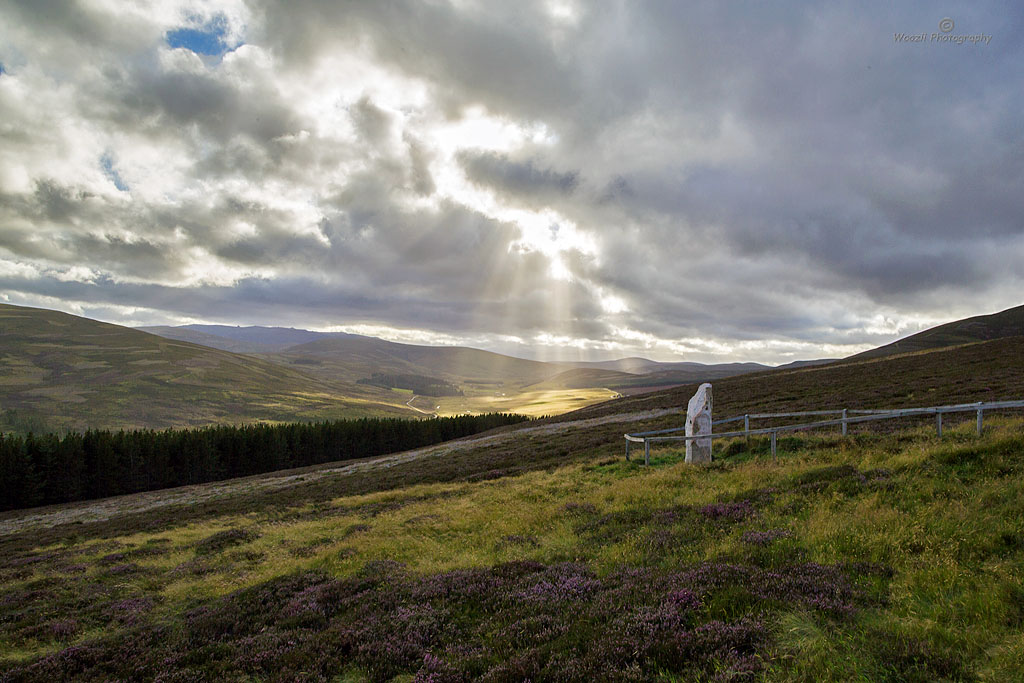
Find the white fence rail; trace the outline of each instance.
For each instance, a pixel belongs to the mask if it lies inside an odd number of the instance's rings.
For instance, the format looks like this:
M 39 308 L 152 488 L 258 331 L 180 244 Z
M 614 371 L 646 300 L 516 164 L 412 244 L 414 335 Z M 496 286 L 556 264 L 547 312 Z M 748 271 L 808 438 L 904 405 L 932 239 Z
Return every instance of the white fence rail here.
M 772 457 L 777 458 L 777 435 L 781 433 L 835 426 L 840 426 L 844 437 L 848 432 L 848 425 L 914 416 L 935 415 L 937 436 L 942 437 L 942 415 L 949 413 L 977 412 L 977 434 L 981 436 L 983 428 L 983 414 L 985 410 L 1024 408 L 1024 400 L 1013 401 L 986 402 L 903 409 L 845 409 L 776 413 L 759 413 L 747 414 L 712 421 L 712 426 L 743 421 L 744 430 L 736 431 L 688 436 L 678 434 L 684 427 L 626 434 L 626 459 L 630 461 L 630 443 L 644 443 L 644 465 L 649 465 L 651 443 L 697 439 L 744 437 L 766 434 L 770 435 Z M 792 417 L 823 416 L 840 415 L 839 419 L 830 419 L 811 422 L 754 429 L 750 428 L 750 420 Z

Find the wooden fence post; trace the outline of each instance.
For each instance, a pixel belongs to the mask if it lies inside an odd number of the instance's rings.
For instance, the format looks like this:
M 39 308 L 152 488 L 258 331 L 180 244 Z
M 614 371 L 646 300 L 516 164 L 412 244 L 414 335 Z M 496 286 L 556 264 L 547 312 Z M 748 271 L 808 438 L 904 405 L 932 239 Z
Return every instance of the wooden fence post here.
M 848 416 L 847 415 L 847 410 L 845 407 L 842 411 L 842 421 L 843 419 L 842 428 L 842 435 L 847 437 L 848 429 L 848 425 L 846 421 Z
M 646 438 L 644 442 L 645 466 L 649 466 L 650 452 L 650 443 Z
M 936 413 L 936 427 L 937 435 L 940 439 L 942 436 L 942 413 L 937 410 Z
M 772 430 L 771 435 L 771 451 L 773 459 L 777 461 L 777 432 Z
M 979 405 L 977 412 L 977 434 L 979 437 L 982 435 L 983 427 L 983 408 Z
M 744 414 L 744 431 L 747 433 L 745 437 L 748 444 L 749 442 L 749 414 Z

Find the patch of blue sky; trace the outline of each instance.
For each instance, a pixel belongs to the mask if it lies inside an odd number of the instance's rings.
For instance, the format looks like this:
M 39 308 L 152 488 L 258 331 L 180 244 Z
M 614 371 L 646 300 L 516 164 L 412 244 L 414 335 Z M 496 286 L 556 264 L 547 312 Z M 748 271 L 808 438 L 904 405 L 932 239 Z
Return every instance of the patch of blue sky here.
M 105 174 L 113 183 L 119 191 L 128 191 L 129 187 L 123 180 L 114 166 L 114 160 L 108 151 L 100 157 L 100 164 Z
M 168 31 L 165 35 L 165 39 L 168 45 L 173 48 L 185 48 L 199 55 L 214 57 L 220 56 L 239 47 L 239 45 L 229 45 L 226 40 L 229 27 L 225 15 L 216 15 L 204 24 L 196 26 L 184 27 Z

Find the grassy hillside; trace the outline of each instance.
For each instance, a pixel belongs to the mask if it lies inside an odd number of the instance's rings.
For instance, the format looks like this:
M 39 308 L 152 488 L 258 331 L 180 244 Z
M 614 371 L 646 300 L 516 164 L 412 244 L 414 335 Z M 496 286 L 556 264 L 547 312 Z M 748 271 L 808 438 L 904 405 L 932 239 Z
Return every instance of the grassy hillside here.
M 674 369 L 658 370 L 639 376 L 626 377 L 614 384 L 614 388 L 625 389 L 632 387 L 652 387 L 705 382 L 718 380 L 723 378 L 767 370 L 767 367 L 752 363 L 728 364 L 702 366 L 694 363 L 695 368 L 679 367 Z
M 609 361 L 587 362 L 539 362 L 463 347 L 436 347 L 395 343 L 371 337 L 339 333 L 322 333 L 288 328 L 236 327 L 213 325 L 189 325 L 177 327 L 162 326 L 138 328 L 158 335 L 240 353 L 268 354 L 267 359 L 296 366 L 334 380 L 353 381 L 364 378 L 368 372 L 444 375 L 451 381 L 516 390 L 528 385 L 552 379 L 558 373 L 571 372 L 556 383 L 568 388 L 596 388 L 610 386 L 658 386 L 708 380 L 771 369 L 758 363 L 705 364 L 692 362 L 660 362 L 636 357 Z M 828 361 L 796 361 L 793 367 Z
M 762 365 L 747 363 L 708 365 L 697 363 L 657 363 L 640 359 L 599 363 L 545 363 L 462 347 L 431 347 L 393 343 L 374 338 L 351 335 L 343 337 L 322 339 L 263 357 L 332 381 L 355 382 L 377 372 L 430 375 L 458 385 L 466 395 L 457 399 L 419 400 L 412 404 L 444 415 L 498 411 L 512 411 L 534 416 L 558 414 L 617 395 L 620 391 L 706 381 L 766 369 Z M 640 374 L 609 368 L 618 365 L 644 371 Z
M 219 325 L 188 325 L 176 327 L 160 326 L 138 328 L 165 337 L 241 353 L 264 354 L 268 360 L 296 366 L 334 380 L 353 381 L 369 376 L 374 372 L 400 374 L 444 375 L 452 381 L 515 386 L 532 383 L 572 367 L 566 364 L 548 364 L 465 347 L 437 347 L 396 343 L 372 337 L 341 333 L 324 333 L 288 328 L 266 327 L 234 327 Z M 646 364 L 660 365 L 651 361 L 642 361 Z
M 144 332 L 48 310 L 0 305 L 0 414 L 0 429 L 25 426 L 66 429 L 176 426 L 261 420 L 282 421 L 370 415 L 413 415 L 405 406 L 384 404 L 378 397 L 386 393 L 373 388 L 349 389 L 264 360 L 159 337 Z
M 767 370 L 766 366 L 755 364 L 745 364 L 703 365 L 694 363 L 672 369 L 655 370 L 642 374 L 595 368 L 575 368 L 558 374 L 534 385 L 530 385 L 530 389 L 542 389 L 604 387 L 615 390 L 639 387 L 661 387 L 680 384 L 705 382 L 752 372 Z
M 351 384 L 369 379 L 375 374 L 417 375 L 438 377 L 459 386 L 465 395 L 459 400 L 432 401 L 421 396 L 409 404 L 425 412 L 446 415 L 512 410 L 535 416 L 556 414 L 591 404 L 622 393 L 639 393 L 657 388 L 706 381 L 770 369 L 757 363 L 704 364 L 691 362 L 658 362 L 638 357 L 610 361 L 549 363 L 527 360 L 464 347 L 435 347 L 401 344 L 365 336 L 280 328 L 193 325 L 178 327 L 139 328 L 167 337 L 237 352 L 258 354 L 263 358 L 336 383 Z M 800 367 L 829 361 L 799 361 L 782 367 Z
M 330 477 L 311 501 L 298 486 L 234 509 L 222 499 L 218 513 L 158 521 L 138 516 L 78 527 L 74 537 L 10 541 L 0 563 L 6 597 L 0 605 L 0 680 L 35 680 L 56 676 L 93 680 L 171 675 L 181 678 L 320 678 L 331 680 L 752 680 L 793 681 L 1020 680 L 1024 673 L 1024 537 L 1021 533 L 1024 425 L 1020 419 L 992 421 L 980 442 L 966 429 L 951 431 L 941 443 L 927 430 L 848 437 L 821 434 L 784 439 L 779 463 L 765 458 L 763 448 L 727 447 L 714 467 L 684 466 L 679 450 L 662 449 L 650 469 L 623 462 L 616 442 L 565 457 L 555 469 L 444 484 L 413 483 L 383 494 L 347 493 L 348 478 Z M 406 464 L 407 476 L 423 463 Z
M 709 379 L 771 369 L 770 367 L 759 363 L 747 362 L 712 364 L 706 364 L 694 362 L 661 362 L 640 358 L 632 357 L 611 361 L 589 362 L 573 362 L 565 364 L 579 368 L 609 370 L 642 375 L 672 372 L 689 373 L 690 378 L 704 377 Z M 797 363 L 815 363 L 818 361 L 797 361 Z
M 0 430 L 33 431 L 64 429 L 179 426 L 261 420 L 286 421 L 383 415 L 409 416 L 477 414 L 498 411 L 518 411 L 531 416 L 553 415 L 605 400 L 616 393 L 599 386 L 536 388 L 528 386 L 564 370 L 565 366 L 521 359 L 473 349 L 406 345 L 358 335 L 330 334 L 282 328 L 199 326 L 143 328 L 154 335 L 41 309 L 6 307 L 10 329 L 0 339 L 7 376 L 0 376 Z M 458 385 L 465 395 L 440 401 L 359 382 L 380 373 L 434 377 Z
M 564 364 L 573 367 L 616 371 L 635 374 L 642 374 L 658 368 L 660 363 L 648 359 L 637 357 L 626 358 L 607 361 L 579 362 L 569 362 Z
M 887 345 L 852 356 L 848 360 L 866 359 L 989 340 L 1024 335 L 1024 306 L 1019 306 L 993 314 L 977 316 L 944 324 L 910 336 Z
M 951 425 L 941 441 L 928 424 L 856 428 L 849 437 L 825 431 L 779 439 L 779 461 L 770 460 L 764 440 L 716 442 L 716 462 L 706 467 L 685 466 L 680 449 L 657 447 L 651 469 L 622 460 L 622 432 L 681 423 L 681 415 L 650 412 L 651 406 L 680 407 L 680 390 L 616 401 L 545 424 L 536 423 L 385 462 L 330 466 L 84 504 L 0 515 L 0 680 L 154 678 L 385 680 L 713 680 L 840 681 L 1024 680 L 1024 498 L 1024 417 L 987 415 L 985 436 L 973 436 L 973 422 Z M 850 406 L 918 405 L 1022 396 L 1022 340 L 1000 340 L 935 353 L 719 381 L 715 386 L 717 415 L 833 402 Z
M 837 408 L 879 408 L 926 406 L 950 403 L 1024 398 L 1024 337 L 1012 337 L 963 346 L 874 359 L 840 361 L 827 365 L 764 372 L 720 379 L 713 382 L 715 415 L 723 417 L 751 412 Z M 683 412 L 697 385 L 691 384 L 671 389 L 598 404 L 553 420 L 564 420 L 626 412 L 679 406 Z
M 517 358 L 480 350 L 462 347 L 436 347 L 402 344 L 369 337 L 351 335 L 346 337 L 323 339 L 292 347 L 286 351 L 269 357 L 289 364 L 302 366 L 322 377 L 353 380 L 369 376 L 373 371 L 400 374 L 418 374 L 438 377 L 457 383 L 505 384 L 515 386 L 530 384 L 551 376 L 565 369 L 561 366 Z
M 575 368 L 560 373 L 541 382 L 529 386 L 533 389 L 557 389 L 614 386 L 636 379 L 637 376 L 626 372 L 593 368 Z

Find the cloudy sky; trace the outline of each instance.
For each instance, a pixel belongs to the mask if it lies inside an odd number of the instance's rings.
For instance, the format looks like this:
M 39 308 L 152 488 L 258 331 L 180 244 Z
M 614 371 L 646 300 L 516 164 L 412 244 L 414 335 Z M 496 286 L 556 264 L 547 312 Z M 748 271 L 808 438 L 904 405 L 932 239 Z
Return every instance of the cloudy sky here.
M 1024 11 L 1015 3 L 829 3 L 823 9 L 783 3 L 432 0 L 316 1 L 288 0 L 0 0 L 0 301 L 59 309 L 121 324 L 260 324 L 362 332 L 402 341 L 464 344 L 541 358 L 602 358 L 638 355 L 665 360 L 778 362 L 845 355 L 948 320 L 1024 304 Z

